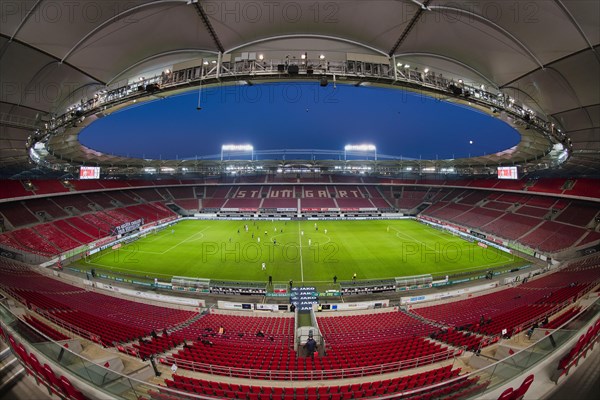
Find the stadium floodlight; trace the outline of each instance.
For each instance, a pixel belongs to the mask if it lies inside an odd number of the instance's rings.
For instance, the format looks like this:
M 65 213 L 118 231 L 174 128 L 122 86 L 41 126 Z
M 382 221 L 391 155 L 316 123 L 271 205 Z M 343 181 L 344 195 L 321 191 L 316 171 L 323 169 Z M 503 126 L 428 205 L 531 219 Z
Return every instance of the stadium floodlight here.
M 229 151 L 253 151 L 253 146 L 251 145 L 223 145 L 222 148 L 222 150 Z
M 349 144 L 344 147 L 344 157 L 346 161 L 348 153 L 373 153 L 375 161 L 376 159 L 377 161 L 377 155 L 376 146 L 372 144 L 365 144 L 353 145 Z
M 345 148 L 346 151 L 374 151 L 376 150 L 376 146 L 371 144 L 363 144 L 359 145 L 346 145 Z
M 225 144 L 227 145 L 222 145 L 221 152 L 221 161 L 223 161 L 225 152 L 226 153 L 245 154 L 251 154 L 253 160 L 253 151 L 254 149 L 252 145 L 248 144 Z

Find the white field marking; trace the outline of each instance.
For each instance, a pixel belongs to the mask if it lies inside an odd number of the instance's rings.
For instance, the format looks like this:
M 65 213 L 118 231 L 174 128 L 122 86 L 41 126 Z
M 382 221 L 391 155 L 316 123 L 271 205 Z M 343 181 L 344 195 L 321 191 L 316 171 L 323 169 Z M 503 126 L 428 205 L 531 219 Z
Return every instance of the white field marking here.
M 424 231 L 447 240 L 451 238 L 448 236 L 450 236 L 459 240 L 466 243 L 465 239 L 459 236 L 454 236 L 447 232 L 441 233 L 436 230 L 432 228 Z M 489 246 L 496 250 L 498 254 L 502 255 L 502 261 L 506 260 L 507 261 L 514 261 L 514 255 L 495 248 L 493 246 Z M 487 266 L 496 265 L 493 263 L 483 265 L 483 267 Z
M 423 231 L 425 232 L 440 237 L 447 240 L 447 239 L 454 238 L 464 242 L 466 242 L 465 239 L 460 236 L 457 236 L 453 235 L 446 231 L 442 231 L 442 233 L 441 233 L 436 229 L 433 228 L 429 229 Z M 495 249 L 501 254 L 504 255 L 506 259 L 510 260 L 512 255 L 508 256 L 506 255 L 510 253 L 507 253 L 499 249 Z
M 160 239 L 164 236 L 165 236 L 166 229 L 152 236 L 155 236 L 151 238 L 148 237 L 148 234 L 145 238 L 145 240 L 146 238 L 148 243 L 152 243 Z
M 453 273 L 458 273 L 469 270 L 478 269 L 484 268 L 490 266 L 497 266 L 502 264 L 498 262 L 496 263 L 492 263 L 475 266 L 476 267 L 463 268 L 459 270 L 438 271 L 435 271 L 435 274 L 443 274 L 452 272 Z
M 203 238 L 204 236 L 203 232 L 209 228 L 211 227 L 209 226 L 205 227 L 205 228 L 191 236 L 183 240 L 177 244 L 167 249 L 160 254 L 165 254 L 175 248 L 182 244 Z M 199 235 L 202 235 L 198 238 L 194 238 Z
M 455 236 L 445 232 L 446 237 L 445 238 L 444 233 L 440 233 L 436 230 L 432 228 L 431 230 L 425 230 L 425 232 L 428 232 L 434 235 L 442 238 L 447 240 L 451 238 L 455 239 L 459 242 L 470 243 L 460 236 Z M 492 248 L 496 250 L 497 254 L 500 254 L 504 260 L 510 261 L 514 260 L 514 255 L 505 252 L 492 246 L 487 247 Z M 493 263 L 484 265 L 485 266 L 495 265 Z
M 463 271 L 476 269 L 480 268 L 484 268 L 488 266 L 496 266 L 500 265 L 504 261 L 511 261 L 511 259 L 504 254 L 501 250 L 499 254 L 503 256 L 503 259 L 493 263 L 483 264 L 485 265 L 479 265 L 475 267 L 464 268 L 460 270 L 439 271 L 435 271 L 435 273 L 442 274 L 448 273 L 453 271 L 454 273 Z M 402 235 L 410 239 L 421 243 L 427 247 L 427 248 L 431 249 L 428 245 L 423 242 L 415 239 L 413 239 L 406 235 L 400 232 L 396 228 L 390 227 L 397 232 L 397 235 Z M 437 253 L 439 254 L 439 251 L 433 249 Z
M 454 238 L 457 237 L 446 232 L 444 232 L 444 234 L 438 232 L 436 229 L 427 227 L 431 229 L 427 229 L 423 230 L 423 232 L 437 236 L 447 240 L 451 238 Z
M 153 254 L 162 255 L 165 253 L 163 252 L 156 252 L 148 251 L 138 250 L 135 252 L 139 253 L 148 254 Z
M 200 236 L 196 238 L 191 238 L 193 237 L 188 238 L 176 245 L 177 246 L 183 243 L 189 243 L 201 240 L 204 238 L 204 234 L 201 234 Z M 168 249 L 162 252 L 156 252 L 140 250 L 136 251 L 139 253 L 150 254 L 154 254 L 163 255 L 170 250 Z M 194 235 L 194 236 L 198 235 L 198 233 Z
M 300 228 L 300 222 L 298 222 L 298 228 L 299 248 L 300 259 L 301 275 L 301 281 L 304 282 L 303 270 L 303 266 L 302 247 L 302 236 L 300 233 L 301 229 Z
M 186 242 L 190 242 L 202 239 L 204 236 L 203 232 L 211 226 L 209 226 L 191 236 L 185 239 L 177 244 L 166 250 L 162 252 L 156 252 L 140 250 L 136 250 L 135 252 L 147 254 L 154 254 L 163 255 L 174 248 Z M 128 247 L 137 242 L 133 242 L 124 247 L 117 249 L 111 249 L 110 251 L 101 254 L 101 257 L 107 256 L 111 254 L 116 251 L 123 249 L 127 249 Z M 198 235 L 202 235 L 199 238 L 193 238 Z
M 99 263 L 93 262 L 88 263 L 90 264 L 105 267 L 114 272 L 115 271 L 122 271 L 133 272 L 139 274 L 144 274 L 144 275 L 148 274 L 148 271 L 144 271 L 129 269 L 117 267 Z M 151 272 L 152 276 L 156 275 L 167 276 L 171 276 L 173 275 L 159 273 L 157 272 Z
M 320 233 L 316 235 L 324 236 L 327 238 L 327 242 L 321 242 L 314 240 L 310 247 L 322 247 L 331 242 L 331 238 L 327 235 Z M 271 239 L 276 239 L 279 237 L 289 235 L 293 236 L 293 233 L 280 233 L 280 234 L 272 236 Z M 287 243 L 280 242 L 280 244 L 285 244 Z
M 427 248 L 432 250 L 436 253 L 439 254 L 439 251 L 434 248 L 432 248 L 425 243 L 425 242 L 412 238 L 409 236 L 401 232 L 395 228 L 393 227 L 391 227 L 391 229 L 397 232 L 396 235 L 398 238 L 398 235 L 404 236 L 406 238 L 412 241 L 414 241 L 418 242 L 422 244 Z

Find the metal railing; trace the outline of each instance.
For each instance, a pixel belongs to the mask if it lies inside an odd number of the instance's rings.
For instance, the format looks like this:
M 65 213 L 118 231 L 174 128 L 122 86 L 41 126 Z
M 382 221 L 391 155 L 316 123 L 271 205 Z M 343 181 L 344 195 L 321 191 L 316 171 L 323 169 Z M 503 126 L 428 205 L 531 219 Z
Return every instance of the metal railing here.
M 240 378 L 267 380 L 289 380 L 293 381 L 302 380 L 318 380 L 341 379 L 378 375 L 389 373 L 398 372 L 456 358 L 464 353 L 464 349 L 459 349 L 455 350 L 448 350 L 443 352 L 417 358 L 395 362 L 370 366 L 350 368 L 324 370 L 263 370 L 247 368 L 239 368 L 196 362 L 173 357 L 171 356 L 160 358 L 161 363 L 169 365 L 175 363 L 178 367 L 192 371 L 216 375 Z
M 67 372 L 79 379 L 73 384 L 86 395 L 97 398 L 99 393 L 118 399 L 129 399 L 160 392 L 175 399 L 206 399 L 213 398 L 189 392 L 182 392 L 136 379 L 110 370 L 87 359 L 56 342 L 49 340 L 39 347 L 27 335 L 27 330 L 18 329 L 17 324 L 21 323 L 7 307 L 0 303 L 0 339 L 7 340 L 9 335 L 19 343 L 25 344 L 28 351 L 33 350 L 47 360 L 57 374 Z M 377 395 L 381 399 L 389 399 L 408 396 L 432 394 L 442 389 L 458 386 L 455 390 L 459 391 L 463 398 L 468 398 L 498 387 L 510 381 L 548 356 L 563 350 L 562 345 L 588 329 L 586 325 L 596 319 L 600 313 L 600 299 L 597 299 L 582 311 L 548 335 L 524 349 L 485 368 L 431 385 L 407 390 L 399 390 L 393 394 Z M 462 389 L 458 384 L 468 380 L 471 386 Z M 110 377 L 111 385 L 101 385 L 101 381 L 106 381 L 105 376 Z M 577 329 L 568 329 L 568 325 L 575 320 Z
M 74 334 L 79 336 L 93 341 L 97 343 L 101 343 L 99 336 L 92 333 L 84 329 L 80 328 L 57 317 L 53 314 L 45 310 L 38 308 L 34 306 L 32 310 L 45 318 L 64 329 Z
M 141 81 L 131 82 L 123 86 L 99 91 L 93 94 L 90 99 L 81 99 L 79 103 L 68 108 L 64 114 L 52 118 L 48 123 L 47 128 L 33 134 L 29 146 L 49 135 L 58 133 L 86 117 L 134 99 L 150 96 L 158 93 L 196 85 L 219 82 L 223 78 L 231 80 L 274 79 L 289 78 L 288 72 L 282 72 L 277 66 L 285 63 L 285 60 L 272 60 L 257 67 L 258 62 L 231 63 L 220 63 L 210 68 L 201 66 L 161 74 Z M 339 77 L 361 80 L 375 79 L 392 84 L 400 83 L 412 88 L 420 88 L 433 91 L 442 96 L 459 96 L 453 92 L 460 88 L 460 93 L 470 93 L 468 101 L 495 110 L 503 110 L 526 125 L 536 127 L 547 137 L 553 137 L 556 142 L 565 141 L 565 135 L 554 129 L 554 125 L 548 121 L 546 116 L 538 115 L 514 102 L 511 98 L 499 92 L 493 93 L 474 83 L 471 85 L 436 75 L 433 71 L 424 74 L 418 71 L 402 70 L 395 75 L 395 66 L 388 64 L 378 64 L 366 71 L 352 67 L 354 62 L 348 61 L 335 64 L 329 63 L 323 68 L 318 70 L 318 74 L 325 75 L 334 80 Z M 294 79 L 316 79 L 313 75 L 308 74 L 308 65 L 300 66 L 300 74 Z

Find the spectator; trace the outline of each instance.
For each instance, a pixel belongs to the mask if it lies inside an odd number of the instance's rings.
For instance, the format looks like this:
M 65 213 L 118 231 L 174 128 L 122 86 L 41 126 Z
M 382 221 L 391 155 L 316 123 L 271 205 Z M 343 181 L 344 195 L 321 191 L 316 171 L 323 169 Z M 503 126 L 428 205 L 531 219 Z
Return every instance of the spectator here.
M 311 336 L 309 336 L 304 346 L 311 358 L 314 358 L 314 354 L 317 348 L 317 344 L 313 337 Z
M 333 278 L 333 283 L 336 284 L 337 282 L 337 277 L 335 274 Z
M 539 327 L 539 326 L 537 322 L 535 322 L 533 326 L 528 330 L 527 335 L 528 339 L 529 337 L 530 339 L 533 334 L 535 329 Z
M 295 312 L 296 306 L 293 304 L 291 304 L 290 309 L 291 312 Z
M 265 337 L 265 335 L 263 331 L 261 330 L 259 330 L 256 334 L 257 337 Z
M 224 333 L 224 328 L 223 326 L 219 326 L 218 333 L 217 331 L 218 335 L 223 335 Z

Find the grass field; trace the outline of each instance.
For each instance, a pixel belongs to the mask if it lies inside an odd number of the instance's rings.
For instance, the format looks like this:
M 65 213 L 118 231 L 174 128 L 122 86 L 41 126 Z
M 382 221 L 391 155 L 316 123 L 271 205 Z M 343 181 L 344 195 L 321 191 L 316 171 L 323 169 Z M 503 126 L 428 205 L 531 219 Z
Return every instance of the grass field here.
M 523 263 L 521 259 L 492 248 L 485 248 L 411 220 L 333 221 L 303 221 L 203 221 L 189 220 L 114 250 L 106 250 L 78 263 L 84 269 L 96 269 L 157 277 L 162 281 L 169 281 L 171 276 L 182 276 L 241 281 L 266 281 L 271 274 L 274 281 L 288 282 L 291 278 L 294 282 L 331 282 L 333 276 L 337 276 L 339 281 L 350 280 L 355 272 L 358 280 L 396 277 L 430 273 L 435 276 L 488 269 L 501 266 Z

